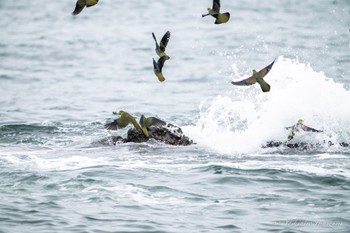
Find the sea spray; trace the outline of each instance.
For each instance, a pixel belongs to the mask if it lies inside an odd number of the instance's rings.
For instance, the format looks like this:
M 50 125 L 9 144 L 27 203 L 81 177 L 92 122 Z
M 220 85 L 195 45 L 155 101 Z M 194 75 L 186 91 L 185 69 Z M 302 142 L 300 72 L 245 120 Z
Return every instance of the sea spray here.
M 323 133 L 301 133 L 292 140 L 296 142 L 319 143 L 327 145 L 329 141 L 336 143 L 350 141 L 350 93 L 342 84 L 334 82 L 332 78 L 328 78 L 323 72 L 314 71 L 310 66 L 288 58 L 278 57 L 272 69 L 265 79 L 271 86 L 271 91 L 267 93 L 261 92 L 259 85 L 245 86 L 240 87 L 232 86 L 232 93 L 208 97 L 202 101 L 199 107 L 199 119 L 195 127 L 186 127 L 187 133 L 198 143 L 222 152 L 233 153 L 250 153 L 255 151 L 268 140 L 286 141 L 289 132 L 285 127 L 292 126 L 300 119 L 304 120 L 305 125 L 324 131 Z M 249 77 L 249 73 L 242 78 Z

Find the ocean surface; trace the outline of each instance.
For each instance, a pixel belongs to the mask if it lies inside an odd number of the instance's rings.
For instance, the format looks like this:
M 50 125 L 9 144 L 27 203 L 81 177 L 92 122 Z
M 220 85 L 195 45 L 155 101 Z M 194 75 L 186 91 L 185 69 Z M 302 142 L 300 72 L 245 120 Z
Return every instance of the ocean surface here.
M 215 25 L 212 17 L 201 17 L 212 4 L 211 0 L 156 0 L 138 1 L 102 0 L 95 6 L 85 9 L 77 16 L 72 16 L 76 1 L 0 0 L 0 233 L 46 233 L 50 232 L 93 233 L 140 232 L 159 233 L 208 232 L 327 232 L 350 233 L 350 149 L 338 143 L 350 143 L 350 0 L 257 0 L 237 1 L 221 0 L 221 12 L 230 12 L 231 18 L 227 24 Z M 196 144 L 184 147 L 167 145 L 159 142 L 116 144 L 104 144 L 100 141 L 111 136 L 125 136 L 128 128 L 112 132 L 103 128 L 104 124 L 116 119 L 112 112 L 124 110 L 138 118 L 142 114 L 159 118 L 179 126 Z M 168 29 L 172 33 L 166 50 L 171 59 L 162 67 L 166 82 L 160 83 L 153 72 L 152 58 L 157 59 L 152 32 L 160 39 Z M 290 148 L 286 146 L 263 148 L 267 141 L 285 142 L 289 133 L 285 128 L 294 124 L 303 118 L 305 125 L 324 131 L 320 133 L 299 132 L 291 142 L 308 144 L 307 148 Z M 231 85 L 230 81 L 238 81 L 251 75 L 252 69 L 259 70 L 275 60 L 275 64 L 265 79 L 271 86 L 270 93 L 263 93 L 258 85 L 244 87 Z

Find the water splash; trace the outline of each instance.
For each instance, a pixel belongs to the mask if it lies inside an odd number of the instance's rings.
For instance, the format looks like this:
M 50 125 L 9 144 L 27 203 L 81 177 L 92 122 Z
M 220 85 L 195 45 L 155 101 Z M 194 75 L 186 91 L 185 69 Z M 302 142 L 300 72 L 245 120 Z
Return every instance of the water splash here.
M 255 151 L 268 140 L 286 141 L 289 132 L 284 128 L 295 124 L 298 119 L 303 119 L 306 125 L 325 131 L 321 134 L 303 133 L 294 139 L 295 142 L 301 141 L 313 143 L 328 142 L 341 142 L 350 140 L 350 93 L 342 84 L 334 82 L 322 72 L 316 72 L 308 65 L 280 56 L 276 61 L 272 69 L 265 79 L 271 86 L 271 90 L 268 94 L 261 92 L 259 85 L 245 86 L 234 86 L 231 94 L 209 97 L 202 101 L 199 107 L 200 117 L 195 127 L 186 127 L 186 133 L 194 139 L 197 143 L 206 145 L 222 152 L 235 153 L 249 153 Z

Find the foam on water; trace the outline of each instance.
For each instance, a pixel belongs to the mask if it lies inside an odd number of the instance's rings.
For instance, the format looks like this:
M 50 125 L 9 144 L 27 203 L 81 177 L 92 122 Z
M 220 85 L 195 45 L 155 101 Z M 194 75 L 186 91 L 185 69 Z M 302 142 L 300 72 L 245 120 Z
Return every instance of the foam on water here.
M 304 120 L 305 125 L 325 131 L 321 134 L 302 133 L 293 139 L 293 142 L 303 141 L 312 143 L 333 142 L 348 142 L 350 138 L 350 92 L 341 84 L 335 82 L 322 72 L 314 71 L 310 66 L 288 58 L 278 57 L 272 69 L 265 79 L 271 86 L 271 91 L 267 93 L 261 92 L 259 85 L 248 86 L 232 86 L 232 93 L 209 97 L 202 101 L 199 107 L 200 117 L 195 127 L 186 127 L 185 132 L 197 142 L 215 149 L 221 152 L 234 153 L 250 153 L 255 151 L 268 140 L 286 141 L 289 132 L 284 128 L 294 124 L 300 119 Z M 234 81 L 248 77 L 249 73 L 242 77 L 234 77 Z

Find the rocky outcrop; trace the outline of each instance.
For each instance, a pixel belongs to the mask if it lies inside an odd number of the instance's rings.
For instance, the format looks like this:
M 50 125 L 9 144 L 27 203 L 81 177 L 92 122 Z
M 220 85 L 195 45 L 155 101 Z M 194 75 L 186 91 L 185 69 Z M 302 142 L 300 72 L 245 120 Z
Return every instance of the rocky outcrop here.
M 322 143 L 316 143 L 312 144 L 303 142 L 294 143 L 290 142 L 272 141 L 268 141 L 265 145 L 261 146 L 264 148 L 270 148 L 283 146 L 291 148 L 306 149 L 314 148 L 326 145 L 329 146 L 333 146 L 337 145 L 343 147 L 350 147 L 350 144 L 345 142 L 335 143 L 334 143 L 330 141 Z
M 185 146 L 190 145 L 195 143 L 184 135 L 180 127 L 175 126 L 170 124 L 165 125 L 167 126 L 149 126 L 148 130 L 150 137 L 146 137 L 143 132 L 140 131 L 135 128 L 130 128 L 127 133 L 127 137 L 125 138 L 118 136 L 113 136 L 107 139 L 104 139 L 102 143 L 106 144 L 107 142 L 115 144 L 120 143 L 127 143 L 129 142 L 140 143 L 149 141 L 151 139 L 171 145 L 181 146 Z

